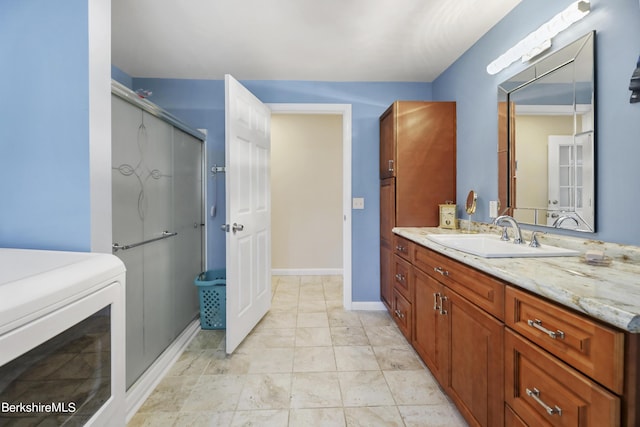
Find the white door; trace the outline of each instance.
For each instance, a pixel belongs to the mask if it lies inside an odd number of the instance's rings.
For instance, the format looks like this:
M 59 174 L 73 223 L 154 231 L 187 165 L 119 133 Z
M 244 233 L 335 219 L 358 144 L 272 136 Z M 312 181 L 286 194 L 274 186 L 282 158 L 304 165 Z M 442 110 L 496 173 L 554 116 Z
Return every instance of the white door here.
M 570 216 L 575 218 L 578 224 L 568 221 L 563 224 L 563 228 L 577 228 L 580 223 L 580 214 L 583 209 L 583 166 L 582 157 L 583 149 L 582 142 L 569 135 L 548 135 L 548 210 L 547 225 L 551 226 L 560 216 Z
M 271 307 L 271 272 L 270 196 L 270 110 L 251 93 L 230 75 L 225 75 L 225 105 L 226 211 L 227 232 L 226 241 L 226 352 L 230 355 Z

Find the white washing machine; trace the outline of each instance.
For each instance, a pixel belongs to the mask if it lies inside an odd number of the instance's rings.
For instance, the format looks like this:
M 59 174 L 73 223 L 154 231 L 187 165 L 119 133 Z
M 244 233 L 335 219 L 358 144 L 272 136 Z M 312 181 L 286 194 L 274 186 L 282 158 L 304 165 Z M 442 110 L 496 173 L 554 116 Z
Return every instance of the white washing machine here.
M 125 269 L 123 263 L 114 255 L 87 253 L 47 251 L 0 248 L 0 425 L 64 425 L 125 426 Z

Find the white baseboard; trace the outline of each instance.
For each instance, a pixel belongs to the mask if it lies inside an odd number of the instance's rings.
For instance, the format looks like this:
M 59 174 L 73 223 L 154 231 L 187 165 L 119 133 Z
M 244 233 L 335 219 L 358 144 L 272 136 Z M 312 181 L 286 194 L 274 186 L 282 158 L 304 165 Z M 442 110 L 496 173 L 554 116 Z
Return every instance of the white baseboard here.
M 379 311 L 386 310 L 386 306 L 382 302 L 378 301 L 362 302 L 355 301 L 351 303 L 351 310 L 374 311 Z
M 127 391 L 125 403 L 126 409 L 126 422 L 128 423 L 177 360 L 181 355 L 188 345 L 200 330 L 200 321 L 198 317 L 188 325 L 184 330 Z
M 343 269 L 272 269 L 272 275 L 277 276 L 320 276 L 339 275 L 343 275 Z

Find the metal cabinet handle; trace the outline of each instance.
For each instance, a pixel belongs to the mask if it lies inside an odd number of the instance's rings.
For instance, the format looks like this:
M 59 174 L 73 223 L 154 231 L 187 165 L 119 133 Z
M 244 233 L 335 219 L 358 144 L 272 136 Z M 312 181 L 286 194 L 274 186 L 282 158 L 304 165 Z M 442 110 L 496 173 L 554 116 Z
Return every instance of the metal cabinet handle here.
M 394 170 L 394 160 L 388 160 L 388 170 L 389 172 L 393 172 Z
M 542 326 L 542 321 L 538 319 L 531 320 L 527 319 L 527 324 L 532 327 L 543 332 L 553 339 L 564 339 L 565 335 L 560 329 L 555 332 L 550 330 Z
M 562 410 L 560 407 L 556 406 L 553 408 L 545 403 L 540 397 L 540 391 L 534 386 L 533 391 L 526 387 L 526 394 L 534 399 L 538 404 L 544 408 L 549 415 L 558 414 L 560 417 L 562 414 Z
M 405 317 L 403 313 L 400 310 L 396 309 L 395 312 L 396 316 L 401 319 L 403 319 Z
M 400 282 L 404 282 L 406 280 L 405 276 L 400 273 L 399 273 L 395 275 L 395 278 Z
M 448 313 L 446 309 L 444 308 L 444 304 L 448 299 L 449 298 L 441 294 L 440 299 L 440 309 L 439 314 L 441 315 L 445 315 Z
M 434 271 L 444 276 L 448 276 L 449 274 L 449 272 L 441 267 L 434 267 Z
M 434 305 L 433 309 L 436 311 L 439 311 L 440 309 L 439 305 L 438 304 L 438 299 L 440 298 L 441 294 L 436 292 L 436 293 L 433 294 L 434 298 Z

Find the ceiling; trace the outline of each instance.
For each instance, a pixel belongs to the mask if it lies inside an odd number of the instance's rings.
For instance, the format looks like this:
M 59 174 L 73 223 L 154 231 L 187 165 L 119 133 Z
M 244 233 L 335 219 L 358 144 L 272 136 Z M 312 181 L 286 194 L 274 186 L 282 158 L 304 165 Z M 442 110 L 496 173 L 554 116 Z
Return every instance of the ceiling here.
M 223 79 L 226 73 L 242 80 L 386 81 L 431 82 L 522 0 L 112 0 L 112 64 L 133 77 L 200 79 Z

